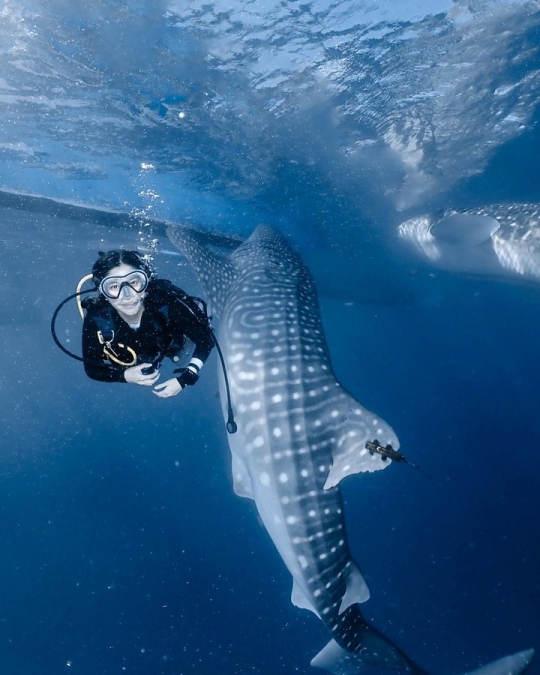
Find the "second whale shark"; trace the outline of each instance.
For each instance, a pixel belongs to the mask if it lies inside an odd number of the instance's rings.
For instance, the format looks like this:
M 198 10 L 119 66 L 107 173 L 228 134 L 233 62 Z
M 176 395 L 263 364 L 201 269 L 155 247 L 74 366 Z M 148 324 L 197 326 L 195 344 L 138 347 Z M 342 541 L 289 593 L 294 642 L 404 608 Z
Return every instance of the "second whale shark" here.
M 398 440 L 392 429 L 380 418 L 363 407 L 341 385 L 334 375 L 324 334 L 314 282 L 306 266 L 281 235 L 271 228 L 261 226 L 226 258 L 213 251 L 197 232 L 181 227 L 169 227 L 168 236 L 193 265 L 211 304 L 212 312 L 220 319 L 219 340 L 226 365 L 239 430 L 229 437 L 235 493 L 254 500 L 263 523 L 293 578 L 292 603 L 315 613 L 325 624 L 333 638 L 312 661 L 312 665 L 340 675 L 381 672 L 424 674 L 424 670 L 364 619 L 358 605 L 369 598 L 368 587 L 348 548 L 343 505 L 339 482 L 348 475 L 379 470 L 391 463 L 387 456 L 368 449 L 392 446 L 397 457 Z M 509 656 L 474 672 L 484 675 L 516 675 L 523 672 L 532 658 L 532 650 Z
M 435 266 L 454 271 L 493 276 L 513 277 L 538 282 L 540 278 L 540 203 L 508 203 L 491 205 L 465 210 L 451 210 L 438 214 L 427 214 L 408 219 L 398 226 L 398 236 L 412 246 L 414 250 Z

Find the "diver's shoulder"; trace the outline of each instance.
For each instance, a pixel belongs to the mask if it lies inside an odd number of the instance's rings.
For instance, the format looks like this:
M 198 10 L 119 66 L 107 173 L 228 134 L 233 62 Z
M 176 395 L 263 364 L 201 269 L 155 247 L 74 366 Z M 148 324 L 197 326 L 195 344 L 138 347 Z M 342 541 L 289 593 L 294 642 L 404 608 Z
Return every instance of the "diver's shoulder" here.
M 149 283 L 148 290 L 148 298 L 153 302 L 160 303 L 158 304 L 168 303 L 186 295 L 186 294 L 182 289 L 175 285 L 171 281 L 164 279 L 154 279 Z
M 108 303 L 101 295 L 97 297 L 89 297 L 85 298 L 81 301 L 81 305 L 85 311 L 87 316 L 91 317 L 96 316 L 101 316 L 108 312 Z

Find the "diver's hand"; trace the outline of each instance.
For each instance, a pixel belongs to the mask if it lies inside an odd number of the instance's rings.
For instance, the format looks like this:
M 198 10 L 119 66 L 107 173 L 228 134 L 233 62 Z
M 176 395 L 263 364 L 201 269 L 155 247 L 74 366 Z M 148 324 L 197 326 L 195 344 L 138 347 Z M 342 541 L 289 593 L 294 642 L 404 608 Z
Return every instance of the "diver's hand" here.
M 144 363 L 128 368 L 124 372 L 124 378 L 126 382 L 137 384 L 143 386 L 153 386 L 158 380 L 160 375 L 159 370 L 146 375 L 141 372 L 143 369 L 151 367 L 152 363 Z
M 164 398 L 174 396 L 178 394 L 183 388 L 175 377 L 160 384 L 154 388 L 153 393 L 160 397 Z

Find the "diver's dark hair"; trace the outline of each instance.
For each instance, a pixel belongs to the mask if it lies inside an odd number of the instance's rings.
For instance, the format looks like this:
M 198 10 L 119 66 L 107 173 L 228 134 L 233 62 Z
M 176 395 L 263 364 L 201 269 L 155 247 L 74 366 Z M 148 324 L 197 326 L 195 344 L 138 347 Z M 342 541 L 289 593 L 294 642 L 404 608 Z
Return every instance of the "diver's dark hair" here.
M 101 282 L 113 268 L 123 264 L 129 265 L 146 273 L 149 279 L 152 279 L 155 275 L 154 269 L 148 260 L 136 251 L 119 249 L 106 252 L 100 252 L 98 260 L 94 264 L 92 269 L 93 283 L 97 289 Z

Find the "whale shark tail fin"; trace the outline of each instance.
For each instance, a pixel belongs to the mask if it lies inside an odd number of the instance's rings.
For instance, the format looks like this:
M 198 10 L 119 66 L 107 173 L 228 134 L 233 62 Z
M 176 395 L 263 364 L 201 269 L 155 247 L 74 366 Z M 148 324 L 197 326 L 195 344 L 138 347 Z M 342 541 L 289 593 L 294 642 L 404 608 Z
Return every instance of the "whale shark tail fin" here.
M 221 255 L 211 250 L 205 234 L 187 226 L 174 225 L 167 229 L 168 238 L 174 244 L 193 266 L 195 270 L 210 304 L 211 311 L 221 316 L 225 298 L 236 275 L 233 266 L 226 255 Z M 237 244 L 241 244 L 240 240 Z
M 374 636 L 368 635 L 366 644 L 362 643 L 362 648 L 356 652 L 347 651 L 332 640 L 311 661 L 312 666 L 323 669 L 335 675 L 399 675 L 427 675 L 426 671 L 417 666 L 405 656 L 401 650 L 373 629 Z M 534 649 L 529 649 L 497 660 L 478 669 L 464 675 L 519 675 L 526 671 L 534 655 Z M 374 640 L 378 642 L 383 641 L 384 645 L 379 644 L 375 649 L 369 643 Z
M 518 675 L 526 670 L 533 658 L 534 654 L 534 649 L 528 649 L 500 659 L 470 672 L 464 675 Z
M 350 651 L 340 646 L 335 640 L 331 640 L 310 662 L 313 667 L 320 668 L 336 675 L 427 675 L 427 673 L 418 666 L 396 645 L 369 624 L 363 622 L 362 639 L 358 650 Z

